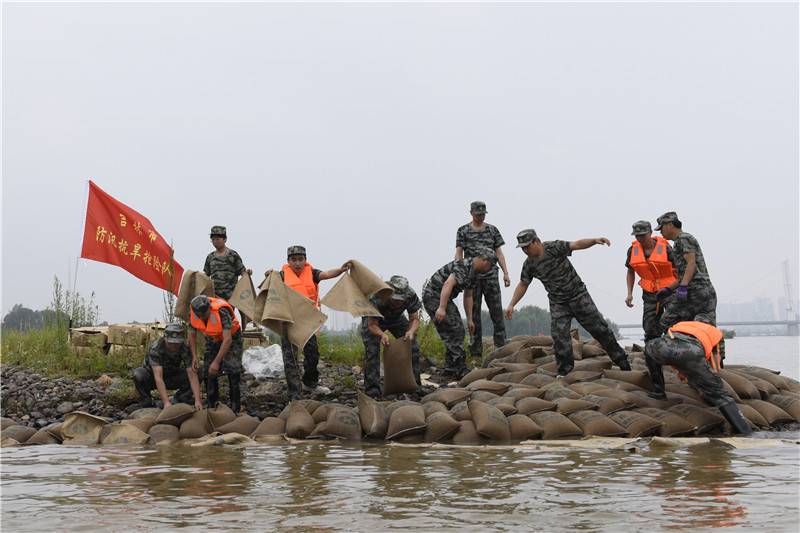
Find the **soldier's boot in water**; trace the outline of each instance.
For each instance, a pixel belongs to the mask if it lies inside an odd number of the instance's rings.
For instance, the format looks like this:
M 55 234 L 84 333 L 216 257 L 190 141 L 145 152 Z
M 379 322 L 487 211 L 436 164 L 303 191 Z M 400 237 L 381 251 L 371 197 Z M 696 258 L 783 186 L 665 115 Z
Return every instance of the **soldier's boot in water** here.
M 749 424 L 734 401 L 732 401 L 718 408 L 735 432 L 744 435 L 752 435 L 752 430 Z

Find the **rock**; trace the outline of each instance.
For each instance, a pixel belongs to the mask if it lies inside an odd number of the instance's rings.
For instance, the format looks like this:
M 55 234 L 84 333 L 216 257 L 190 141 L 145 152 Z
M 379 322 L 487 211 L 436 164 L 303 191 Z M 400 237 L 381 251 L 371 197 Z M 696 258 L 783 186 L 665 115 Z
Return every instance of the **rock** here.
M 75 407 L 72 402 L 66 401 L 59 404 L 55 411 L 60 415 L 65 415 L 75 410 Z

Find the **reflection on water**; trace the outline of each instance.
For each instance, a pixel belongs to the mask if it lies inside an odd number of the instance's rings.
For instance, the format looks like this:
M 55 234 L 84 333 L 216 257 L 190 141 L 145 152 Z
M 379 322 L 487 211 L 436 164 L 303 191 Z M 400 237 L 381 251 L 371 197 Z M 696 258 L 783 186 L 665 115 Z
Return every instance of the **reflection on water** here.
M 729 527 L 759 531 L 798 531 L 798 447 L 792 444 L 735 451 L 714 443 L 682 449 L 642 449 L 638 451 L 570 450 L 414 448 L 365 443 L 358 445 L 322 443 L 298 444 L 263 444 L 241 450 L 221 448 L 151 447 L 116 448 L 56 446 L 6 448 L 2 450 L 2 531 L 166 530 L 180 528 L 197 531 L 208 529 L 256 531 L 382 531 L 399 528 L 421 531 L 542 531 L 565 530 L 610 531 L 699 530 Z

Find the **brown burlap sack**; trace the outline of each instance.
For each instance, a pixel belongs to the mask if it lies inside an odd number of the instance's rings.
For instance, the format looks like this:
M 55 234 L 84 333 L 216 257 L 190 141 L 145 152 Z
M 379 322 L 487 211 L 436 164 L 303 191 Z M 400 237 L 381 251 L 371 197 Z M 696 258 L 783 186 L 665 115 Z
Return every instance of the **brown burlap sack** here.
M 751 383 L 750 380 L 735 372 L 725 369 L 720 369 L 718 373 L 719 377 L 734 390 L 740 400 L 750 399 L 761 400 L 761 395 L 756 386 Z
M 424 440 L 428 442 L 436 442 L 448 439 L 457 432 L 461 425 L 448 411 L 436 412 L 431 414 L 426 417 L 426 428 L 424 434 Z
M 759 412 L 762 416 L 771 426 L 794 421 L 794 417 L 775 404 L 761 400 L 747 399 L 742 402 L 749 405 Z
M 595 411 L 578 411 L 567 416 L 569 420 L 576 424 L 581 430 L 585 437 L 622 437 L 627 435 L 626 430 L 607 416 Z
M 558 368 L 556 359 L 552 361 L 547 363 L 542 363 L 538 365 L 537 370 L 537 374 L 545 374 L 550 376 L 555 377 Z
M 288 437 L 298 439 L 304 439 L 309 436 L 315 427 L 312 416 L 301 403 L 296 400 L 292 400 L 288 409 L 290 409 L 286 427 L 286 433 Z
M 585 359 L 582 361 L 575 361 L 575 368 L 572 369 L 573 372 L 579 372 L 588 371 L 601 372 L 614 366 L 614 363 L 607 357 L 599 357 L 594 359 Z
M 508 372 L 497 375 L 491 378 L 492 381 L 506 383 L 519 383 L 526 377 L 536 372 L 535 368 L 532 369 L 530 369 L 514 372 Z
M 510 438 L 514 440 L 533 439 L 540 438 L 544 430 L 536 424 L 529 416 L 518 414 L 507 417 L 508 423 L 510 430 Z
M 236 415 L 230 407 L 219 401 L 215 407 L 206 410 L 211 428 L 212 432 L 218 430 L 216 429 L 235 420 L 236 419 Z
M 423 403 L 423 408 L 425 413 L 426 419 L 432 414 L 436 412 L 449 412 L 448 408 L 445 404 L 435 401 L 430 401 L 432 402 Z
M 564 415 L 568 415 L 575 412 L 587 410 L 597 410 L 598 407 L 595 403 L 581 399 L 560 398 L 553 401 L 556 405 L 556 411 Z
M 25 441 L 25 444 L 31 445 L 32 444 L 42 445 L 53 444 L 61 444 L 61 440 L 52 435 L 46 428 L 42 428 L 34 433 L 34 434 Z
M 629 382 L 613 379 L 607 377 L 603 377 L 593 382 L 599 385 L 623 391 L 645 390 L 637 385 Z
M 514 353 L 493 360 L 490 364 L 490 366 L 498 363 L 512 363 L 516 364 L 523 363 L 531 363 L 534 358 L 534 354 L 539 352 L 534 348 L 523 348 Z
M 709 405 L 703 399 L 695 389 L 686 383 L 682 382 L 678 384 L 668 384 L 664 387 L 669 398 L 670 393 L 678 394 L 685 398 L 689 398 L 701 404 L 701 406 L 705 407 Z
M 131 413 L 127 418 L 130 419 L 145 419 L 149 418 L 155 420 L 157 419 L 161 412 L 161 408 L 150 407 L 152 408 L 145 408 L 139 409 Z
M 306 410 L 309 414 L 313 414 L 313 412 L 320 406 L 324 404 L 318 400 L 304 399 L 296 399 L 296 401 L 302 405 Z M 291 406 L 291 401 L 281 412 L 278 417 L 285 421 L 288 420 L 289 415 Z
M 607 416 L 612 420 L 624 428 L 627 432 L 627 436 L 631 438 L 647 437 L 649 436 L 658 435 L 664 423 L 658 420 L 645 415 L 642 413 L 634 411 L 618 411 Z
M 426 427 L 424 411 L 421 405 L 406 405 L 395 410 L 391 413 L 387 435 L 387 439 L 391 440 L 410 434 L 423 434 Z
M 94 445 L 100 443 L 100 436 L 103 430 L 106 420 L 84 412 L 76 411 L 66 415 L 62 428 L 63 444 L 75 444 Z
M 534 370 L 536 369 L 538 365 L 531 363 L 512 363 L 498 362 L 496 361 L 491 364 L 489 368 L 497 368 L 501 369 L 505 372 L 515 372 L 527 370 L 531 369 Z M 493 379 L 490 377 L 478 378 L 481 379 Z
M 567 385 L 568 388 L 582 395 L 590 394 L 598 390 L 609 389 L 606 386 L 592 382 L 581 382 L 577 383 L 572 383 Z
M 186 420 L 192 417 L 195 411 L 193 406 L 183 403 L 178 403 L 170 406 L 163 410 L 156 419 L 156 424 L 169 424 L 178 427 Z
M 130 424 L 115 423 L 110 425 L 111 427 L 109 435 L 102 441 L 102 445 L 140 445 L 146 443 L 149 439 L 149 434 Z
M 236 433 L 244 435 L 250 435 L 259 426 L 260 422 L 259 420 L 245 413 L 242 413 L 232 421 L 222 426 L 215 428 L 215 430 L 223 434 Z
M 47 431 L 54 437 L 60 441 L 64 438 L 61 433 L 62 426 L 63 428 L 63 423 L 57 423 L 55 424 L 51 424 L 43 428 Z
M 362 436 L 362 430 L 359 415 L 355 409 L 341 405 L 335 405 L 328 409 L 328 416 L 325 428 L 325 434 L 331 437 L 339 438 L 345 440 L 360 441 Z
M 764 429 L 770 429 L 770 424 L 756 409 L 749 405 L 743 403 L 741 404 L 737 404 L 742 414 L 748 421 L 753 428 Z
M 697 427 L 684 418 L 665 410 L 652 408 L 638 408 L 634 411 L 641 413 L 664 424 L 659 429 L 659 436 L 664 437 L 674 437 L 694 435 Z
M 542 399 L 534 397 L 528 397 L 526 398 L 522 398 L 516 401 L 515 406 L 517 409 L 517 414 L 528 415 L 542 411 L 555 410 L 557 406 L 555 403 Z
M 150 418 L 145 418 L 141 419 L 129 419 L 123 420 L 119 423 L 131 425 L 135 427 L 141 431 L 146 433 L 155 423 L 155 420 Z
M 645 371 L 626 371 L 611 369 L 602 370 L 604 376 L 609 379 L 621 381 L 632 384 L 641 389 L 647 391 L 652 392 L 654 389 L 648 373 Z
M 477 380 L 469 384 L 466 388 L 467 390 L 472 392 L 477 391 L 487 391 L 498 395 L 502 395 L 510 389 L 510 384 L 498 382 L 483 379 L 481 380 Z
M 556 381 L 557 380 L 553 377 L 538 373 L 534 373 L 524 378 L 520 383 L 523 384 L 541 388 L 548 384 Z
M 449 408 L 469 398 L 472 393 L 472 391 L 462 388 L 447 388 L 445 389 L 440 389 L 423 397 L 420 403 L 437 402 L 441 403 Z
M 319 424 L 320 422 L 327 421 L 330 409 L 331 408 L 327 405 L 322 404 L 314 410 L 312 414 L 312 418 L 315 424 Z
M 508 342 L 507 344 L 500 348 L 493 350 L 486 356 L 482 362 L 482 368 L 487 368 L 491 362 L 515 353 L 526 346 L 524 342 Z
M 476 368 L 471 371 L 459 381 L 458 386 L 462 388 L 477 380 L 490 379 L 497 375 L 505 372 L 504 368 L 494 367 L 487 368 Z
M 329 440 L 333 438 L 329 436 L 326 432 L 327 421 L 323 421 L 315 425 L 314 430 L 305 438 L 308 440 Z
M 583 358 L 582 354 L 583 346 L 583 342 L 579 341 L 573 340 L 572 344 L 573 352 L 573 357 L 575 361 L 581 360 Z
M 258 427 L 254 430 L 250 436 L 252 438 L 259 436 L 281 435 L 285 433 L 286 427 L 286 422 L 276 417 L 267 417 L 259 423 Z
M 400 339 L 390 340 L 389 346 L 384 346 L 383 352 L 384 372 L 384 381 L 383 394 L 384 396 L 409 392 L 415 392 L 419 388 L 415 380 L 412 366 L 411 341 Z
M 165 424 L 157 424 L 152 426 L 148 432 L 151 442 L 158 445 L 170 445 L 178 442 L 181 438 L 179 429 L 173 425 Z
M 482 402 L 471 400 L 467 402 L 474 423 L 479 434 L 485 437 L 495 440 L 510 440 L 510 430 L 507 419 L 503 413 L 497 408 Z
M 650 398 L 647 392 L 640 390 L 629 392 L 637 408 L 638 407 L 648 407 L 661 409 L 665 409 L 672 405 L 683 403 L 681 399 L 674 396 L 669 396 L 665 399 L 658 399 Z
M 499 395 L 488 391 L 482 390 L 478 390 L 471 393 L 469 400 L 470 399 L 478 401 L 487 402 L 493 399 L 496 399 L 502 397 Z
M 594 404 L 597 411 L 603 414 L 608 415 L 614 412 L 623 410 L 629 407 L 623 401 L 618 399 L 589 394 L 581 398 L 581 400 Z
M 602 371 L 571 371 L 565 378 L 566 384 L 571 384 L 579 382 L 588 382 L 593 381 L 599 379 L 603 376 Z
M 174 316 L 188 323 L 190 316 L 190 302 L 196 296 L 203 294 L 213 298 L 215 294 L 212 280 L 202 272 L 190 270 L 185 270 L 182 278 L 178 295 L 175 305 Z
M 785 385 L 782 387 L 780 387 L 781 392 L 789 391 L 796 393 L 800 393 L 800 381 L 790 378 L 786 376 L 783 376 L 784 381 Z
M 181 439 L 185 439 L 200 438 L 211 433 L 213 431 L 209 417 L 209 410 L 201 410 L 199 411 L 195 411 L 190 418 L 181 423 L 179 433 Z
M 573 391 L 560 383 L 552 383 L 554 384 L 546 385 L 541 389 L 545 391 L 543 398 L 549 401 L 555 401 L 556 399 L 563 398 L 580 399 L 582 395 Z
M 779 394 L 780 390 L 767 380 L 759 379 L 761 378 L 742 372 L 735 372 L 739 375 L 749 380 L 758 390 L 760 394 L 760 399 L 766 399 L 770 395 L 775 394 Z
M 544 391 L 542 389 L 525 386 L 520 388 L 512 388 L 502 396 L 515 399 L 515 401 L 525 398 L 531 397 L 538 398 L 543 395 L 544 395 Z
M 13 425 L 17 425 L 17 423 L 12 419 L 4 417 L 3 417 L 1 418 L 0 419 L 0 431 L 8 427 Z
M 613 398 L 624 402 L 626 410 L 635 406 L 634 398 L 631 397 L 630 393 L 621 390 L 610 388 L 596 390 L 592 392 L 593 395 L 602 397 Z
M 551 336 L 537 335 L 539 336 L 529 335 L 518 335 L 509 340 L 509 344 L 511 342 L 520 342 L 527 346 L 551 346 L 553 343 L 553 339 Z
M 420 403 L 409 400 L 396 400 L 387 404 L 386 409 L 390 416 L 396 410 L 402 407 L 411 406 L 421 406 Z
M 767 396 L 766 401 L 780 408 L 791 416 L 797 421 L 800 422 L 800 399 L 788 395 L 772 394 Z
M 451 440 L 455 444 L 475 444 L 480 443 L 482 439 L 477 430 L 473 421 L 471 420 L 462 420 L 458 431 L 454 433 Z
M 450 412 L 455 419 L 459 421 L 471 420 L 471 414 L 468 407 L 467 401 L 464 401 L 457 404 L 450 409 Z
M 594 344 L 586 343 L 582 345 L 582 353 L 581 351 L 582 358 L 588 358 L 597 357 L 602 355 L 606 355 L 606 351 L 602 347 L 593 345 Z
M 25 443 L 37 433 L 36 429 L 18 425 L 11 425 L 4 429 L 0 433 L 0 438 L 4 439 L 9 438 L 20 444 Z
M 553 411 L 541 411 L 529 415 L 532 420 L 543 429 L 541 438 L 547 440 L 557 438 L 582 436 L 583 432 L 577 425 L 568 418 L 561 414 Z
M 507 417 L 517 413 L 517 409 L 515 406 L 515 400 L 512 398 L 502 397 L 498 397 L 485 402 L 486 403 L 497 408 Z
M 696 426 L 695 434 L 700 435 L 713 433 L 720 430 L 726 421 L 716 408 L 714 412 L 703 408 L 682 404 L 678 404 L 668 408 L 667 411 L 676 414 Z
M 103 426 L 98 441 L 101 444 L 110 433 L 111 429 L 111 424 L 107 421 Z
M 742 368 L 738 371 L 768 382 L 780 390 L 786 388 L 786 382 L 783 377 L 778 375 L 773 372 L 755 367 L 740 367 Z M 726 369 L 733 369 L 733 365 L 726 365 Z

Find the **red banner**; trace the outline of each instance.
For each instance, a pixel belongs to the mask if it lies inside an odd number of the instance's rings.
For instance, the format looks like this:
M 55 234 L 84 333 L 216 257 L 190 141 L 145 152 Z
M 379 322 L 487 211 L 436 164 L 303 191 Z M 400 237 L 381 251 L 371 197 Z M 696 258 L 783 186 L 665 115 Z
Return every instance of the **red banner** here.
M 143 281 L 177 294 L 184 270 L 173 258 L 174 251 L 154 228 L 147 218 L 113 198 L 89 180 L 89 190 L 86 208 L 81 257 L 119 266 Z

